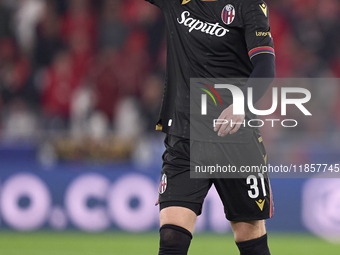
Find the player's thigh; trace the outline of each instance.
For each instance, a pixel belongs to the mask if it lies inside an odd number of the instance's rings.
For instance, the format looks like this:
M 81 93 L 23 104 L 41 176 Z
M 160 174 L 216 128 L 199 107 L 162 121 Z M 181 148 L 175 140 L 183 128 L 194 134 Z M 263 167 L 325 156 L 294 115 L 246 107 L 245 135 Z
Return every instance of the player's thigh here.
M 230 222 L 234 235 L 235 241 L 238 242 L 246 241 L 258 238 L 266 234 L 265 224 L 265 220 L 257 220 L 255 221 L 232 221 Z
M 226 217 L 230 221 L 253 221 L 266 219 L 272 217 L 273 213 L 273 208 L 272 197 L 269 179 L 267 173 L 249 172 L 239 172 L 240 176 L 237 178 L 229 178 L 225 176 L 227 178 L 219 178 L 214 180 L 214 184 L 224 205 Z M 237 167 L 240 171 L 242 166 L 258 167 L 266 165 L 266 153 L 261 139 L 254 133 L 253 140 L 246 144 L 239 144 L 221 145 L 221 153 L 225 155 L 226 161 L 220 164 L 230 164 Z
M 211 181 L 209 179 L 197 178 L 190 178 L 190 143 L 189 139 L 185 139 L 171 135 L 167 135 L 165 142 L 166 149 L 163 155 L 163 163 L 159 188 L 159 197 L 158 201 L 161 210 L 167 207 L 176 206 L 185 207 L 192 210 L 198 215 L 200 214 L 203 201 L 211 185 Z
M 166 224 L 171 224 L 182 227 L 193 233 L 197 217 L 196 213 L 190 209 L 184 207 L 176 206 L 170 206 L 172 207 L 167 207 L 161 210 L 160 213 L 160 226 L 162 226 Z
M 163 164 L 159 189 L 159 197 L 158 202 L 160 205 L 160 221 L 161 225 L 168 224 L 178 225 L 187 229 L 192 232 L 194 227 L 197 215 L 201 215 L 202 205 L 205 197 L 211 185 L 211 181 L 207 179 L 203 179 L 199 178 L 195 179 L 190 177 L 190 143 L 188 139 L 183 139 L 172 135 L 168 135 L 165 140 L 166 149 L 163 155 Z

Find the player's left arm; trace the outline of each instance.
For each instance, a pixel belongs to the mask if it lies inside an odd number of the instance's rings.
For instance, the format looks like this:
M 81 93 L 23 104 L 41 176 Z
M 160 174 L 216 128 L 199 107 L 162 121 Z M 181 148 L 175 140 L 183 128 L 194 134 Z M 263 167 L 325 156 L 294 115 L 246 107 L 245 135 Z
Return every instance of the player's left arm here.
M 253 104 L 259 101 L 268 89 L 275 76 L 275 53 L 273 41 L 270 31 L 268 16 L 268 9 L 266 4 L 261 0 L 245 0 L 242 7 L 242 12 L 244 31 L 249 57 L 253 65 L 253 70 L 246 85 L 242 88 L 244 96 L 244 98 L 248 98 L 248 88 L 253 87 Z M 240 115 L 233 115 L 233 105 L 231 105 L 223 111 L 219 117 L 219 119 L 226 119 L 230 121 L 226 124 L 220 125 L 216 125 L 215 129 L 216 133 L 218 130 L 218 135 L 223 137 L 229 134 L 233 134 L 237 132 L 241 126 L 241 124 L 244 120 L 246 114 Z M 230 125 L 231 121 L 238 124 L 232 126 Z M 246 100 L 244 109 L 248 110 Z M 260 80 L 255 78 L 267 78 Z

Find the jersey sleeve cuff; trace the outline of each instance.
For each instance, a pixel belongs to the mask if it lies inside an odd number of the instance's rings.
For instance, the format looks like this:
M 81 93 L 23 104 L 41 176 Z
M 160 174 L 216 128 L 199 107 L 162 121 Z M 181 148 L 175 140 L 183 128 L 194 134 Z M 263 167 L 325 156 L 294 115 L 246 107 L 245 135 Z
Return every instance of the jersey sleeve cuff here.
M 266 47 L 257 47 L 251 50 L 250 50 L 248 54 L 250 59 L 255 56 L 259 54 L 266 53 L 271 54 L 275 56 L 275 52 L 273 48 L 268 46 L 264 46 Z

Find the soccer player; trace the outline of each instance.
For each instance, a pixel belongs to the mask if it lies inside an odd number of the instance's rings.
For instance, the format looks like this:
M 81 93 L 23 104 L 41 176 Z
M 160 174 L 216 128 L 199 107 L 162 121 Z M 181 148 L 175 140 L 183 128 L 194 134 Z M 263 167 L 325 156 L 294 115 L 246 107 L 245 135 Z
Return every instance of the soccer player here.
M 241 255 L 270 254 L 264 220 L 271 217 L 273 210 L 270 186 L 268 176 L 252 175 L 247 178 L 230 179 L 212 178 L 190 178 L 190 151 L 192 143 L 190 139 L 190 78 L 267 78 L 273 79 L 275 75 L 275 60 L 273 44 L 269 26 L 267 5 L 261 0 L 146 0 L 162 9 L 166 23 L 167 45 L 167 65 L 166 80 L 161 111 L 157 129 L 166 133 L 165 143 L 166 149 L 163 155 L 163 164 L 161 181 L 159 189 L 160 221 L 160 240 L 159 255 L 167 255 L 172 254 L 183 255 L 187 253 L 192 237 L 197 216 L 201 213 L 203 201 L 210 187 L 213 183 L 223 203 L 226 217 L 230 222 L 236 243 Z M 230 125 L 231 121 L 235 123 L 241 123 L 251 115 L 246 108 L 245 114 L 233 115 L 233 105 L 232 103 L 220 113 L 219 119 L 228 120 L 227 124 L 219 124 L 215 127 L 216 137 L 228 139 L 233 142 L 219 143 L 211 143 L 204 141 L 198 141 L 198 151 L 194 155 L 202 156 L 204 151 L 215 151 L 223 154 L 230 163 L 240 165 L 266 165 L 266 154 L 259 131 L 255 129 L 243 128 L 240 124 Z M 253 87 L 253 102 L 257 102 L 264 94 L 270 85 L 270 81 L 254 86 L 253 79 L 249 79 L 241 89 L 246 93 L 248 87 Z

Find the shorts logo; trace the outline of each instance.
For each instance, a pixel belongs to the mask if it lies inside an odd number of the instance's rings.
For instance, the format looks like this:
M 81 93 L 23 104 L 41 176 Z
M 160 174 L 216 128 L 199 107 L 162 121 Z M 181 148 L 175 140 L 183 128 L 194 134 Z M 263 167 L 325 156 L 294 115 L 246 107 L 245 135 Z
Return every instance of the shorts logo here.
M 264 200 L 260 199 L 261 200 L 255 201 L 258 206 L 262 212 L 263 210 L 265 199 Z
M 166 190 L 167 186 L 167 178 L 166 174 L 163 174 L 160 182 L 159 189 L 159 194 L 163 194 Z
M 234 20 L 235 16 L 235 9 L 231 4 L 227 4 L 229 5 L 226 5 L 222 11 L 221 17 L 223 22 L 227 25 L 231 24 Z

